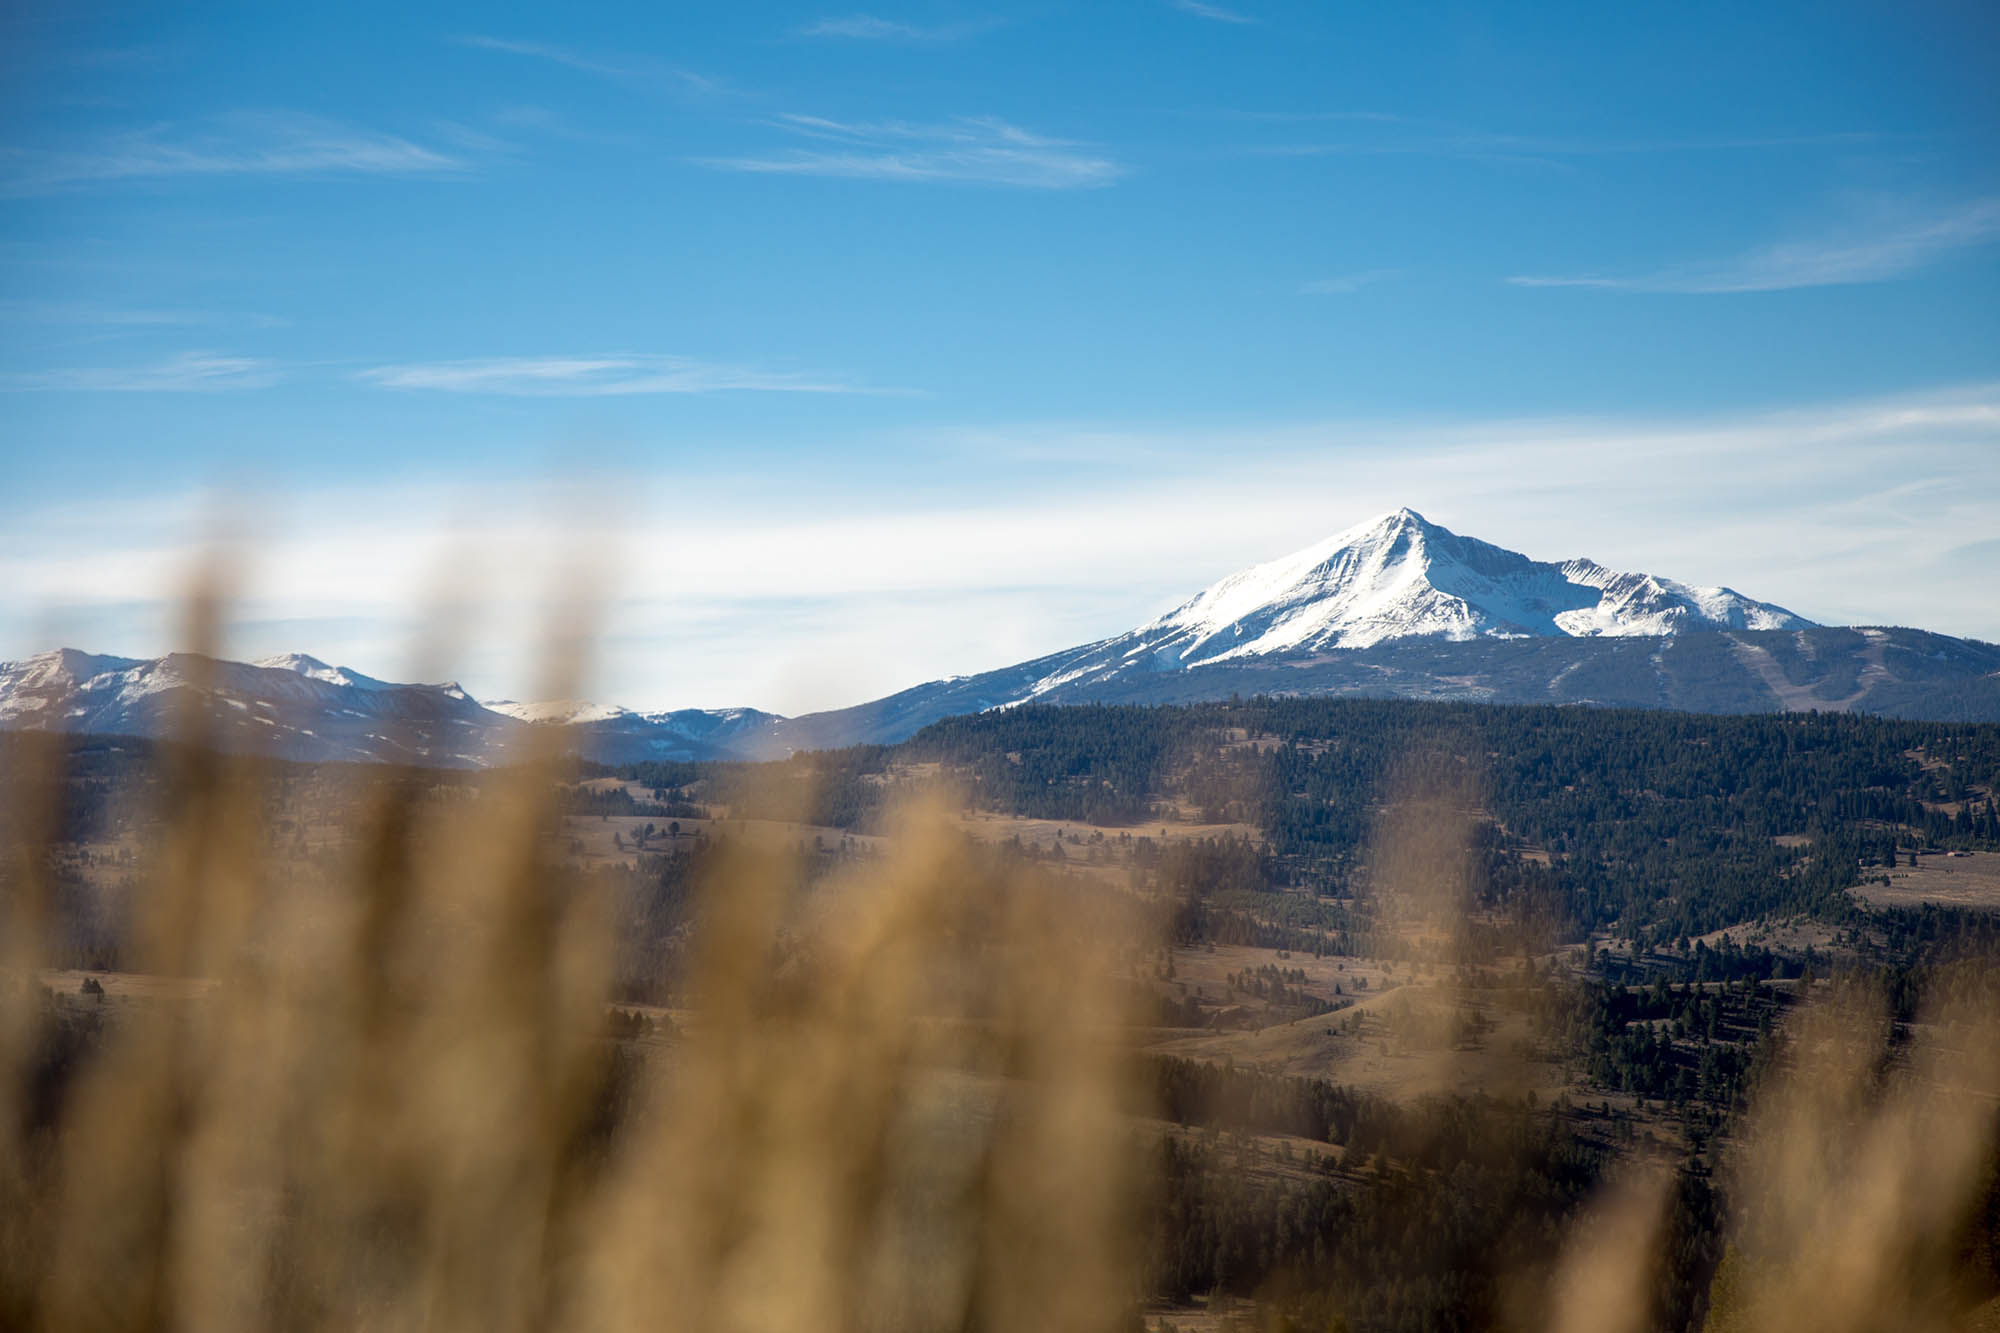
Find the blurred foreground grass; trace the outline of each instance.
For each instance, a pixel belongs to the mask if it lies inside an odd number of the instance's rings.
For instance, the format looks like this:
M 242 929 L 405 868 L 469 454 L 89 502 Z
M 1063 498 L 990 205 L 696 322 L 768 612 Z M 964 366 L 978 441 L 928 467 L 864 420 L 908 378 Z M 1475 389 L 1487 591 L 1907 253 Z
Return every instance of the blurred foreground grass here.
M 622 944 L 620 905 L 557 856 L 554 749 L 481 781 L 475 797 L 357 766 L 344 801 L 351 825 L 331 871 L 302 881 L 278 858 L 264 768 L 209 747 L 197 712 L 163 757 L 155 847 L 128 909 L 130 971 L 213 983 L 196 993 L 118 1008 L 118 1019 L 39 986 L 53 904 L 45 867 L 62 820 L 64 746 L 54 737 L 21 737 L 9 791 L 0 1020 L 0 1326 L 37 1329 L 1093 1330 L 1131 1327 L 1146 1297 L 1147 1094 L 1131 1057 L 1132 993 L 1105 960 L 1157 952 L 1142 911 L 1109 926 L 1028 865 L 972 855 L 941 804 L 913 803 L 883 848 L 802 893 L 798 858 L 775 846 L 727 845 L 709 857 L 664 1044 L 613 1040 L 606 1021 Z M 1992 1181 L 2000 1041 L 1988 1008 L 1940 1006 L 1894 1052 L 1881 994 L 1855 984 L 1801 1010 L 1725 1158 L 1732 1217 L 1707 1325 L 1714 1330 L 1922 1330 L 1960 1327 L 1986 1295 L 1958 1285 Z M 1630 1333 L 1655 1326 L 1672 1173 L 1642 1160 L 1616 1171 L 1567 1228 L 1554 1267 L 1523 1275 L 1511 1327 Z M 1471 794 L 1418 769 L 1386 808 L 1373 860 L 1406 928 L 1449 943 L 1463 925 Z M 1333 1303 L 1368 1327 L 1365 1287 Z M 809 800 L 794 783 L 769 802 Z M 1282 1299 L 1259 1318 L 1283 1327 Z
M 163 842 L 132 905 L 132 971 L 219 982 L 198 1000 L 137 1005 L 87 1044 L 74 1030 L 97 1016 L 36 986 L 49 903 L 42 856 L 59 822 L 61 746 L 51 741 L 13 782 L 0 1059 L 0 1325 L 38 1329 L 1101 1329 L 1134 1307 L 1127 1153 L 1116 1116 L 1129 1102 L 1111 987 L 1045 884 L 968 863 L 937 817 L 912 809 L 892 856 L 820 888 L 803 920 L 796 866 L 770 849 L 733 848 L 709 876 L 684 985 L 691 1011 L 669 1053 L 645 1059 L 606 1037 L 616 906 L 550 857 L 555 753 L 509 769 L 468 802 L 357 769 L 353 807 L 365 811 L 332 883 L 294 885 L 270 863 L 259 765 L 202 748 L 203 719 L 192 715 L 164 779 Z

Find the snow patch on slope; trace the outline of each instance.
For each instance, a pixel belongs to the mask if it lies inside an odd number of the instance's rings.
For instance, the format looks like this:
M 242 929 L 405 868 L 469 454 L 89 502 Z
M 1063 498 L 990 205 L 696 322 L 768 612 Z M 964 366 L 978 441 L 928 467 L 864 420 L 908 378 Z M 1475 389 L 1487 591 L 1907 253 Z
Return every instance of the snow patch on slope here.
M 484 708 L 525 722 L 563 725 L 606 721 L 629 715 L 629 710 L 613 705 L 603 705 L 586 701 L 564 700 L 522 702 L 509 700 L 481 701 Z

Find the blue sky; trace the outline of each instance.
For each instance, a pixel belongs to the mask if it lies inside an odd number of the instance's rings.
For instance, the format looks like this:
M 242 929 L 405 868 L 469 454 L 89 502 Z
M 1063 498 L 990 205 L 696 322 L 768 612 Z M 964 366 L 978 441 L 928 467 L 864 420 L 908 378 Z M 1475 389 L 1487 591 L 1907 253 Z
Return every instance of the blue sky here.
M 599 692 L 629 703 L 825 707 L 1121 630 L 1241 563 L 1282 553 L 1397 503 L 1519 549 L 1732 584 L 1821 620 L 1897 621 L 2000 639 L 2000 79 L 2000 16 L 1989 5 L 1377 6 L 1136 0 L 1092 5 L 703 6 L 67 6 L 4 20 L 0 201 L 0 657 L 64 642 L 134 655 L 166 649 L 189 542 L 225 507 L 250 546 L 232 650 L 302 650 L 392 675 L 442 587 L 468 601 L 459 673 L 484 694 L 523 693 L 541 576 L 584 536 L 601 571 Z

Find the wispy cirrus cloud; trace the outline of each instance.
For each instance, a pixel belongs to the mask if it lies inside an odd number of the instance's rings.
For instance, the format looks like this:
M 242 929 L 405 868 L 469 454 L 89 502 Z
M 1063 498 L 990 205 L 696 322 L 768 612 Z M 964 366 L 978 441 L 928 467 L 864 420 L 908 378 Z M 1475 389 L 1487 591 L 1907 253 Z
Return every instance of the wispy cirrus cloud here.
M 266 360 L 193 350 L 147 365 L 118 367 L 55 368 L 0 375 L 0 391 L 141 392 L 210 392 L 264 388 L 276 383 L 282 376 L 278 366 Z
M 1506 279 L 1512 285 L 1538 288 L 1559 287 L 1645 293 L 1692 294 L 1733 294 L 1879 282 L 1908 276 L 1957 252 L 2000 239 L 2000 198 L 1989 198 L 1923 217 L 1897 216 L 1879 218 L 1814 239 L 1784 242 L 1721 261 L 1682 265 L 1635 275 L 1516 275 Z
M 1038 135 L 996 117 L 962 117 L 943 123 L 919 124 L 897 121 L 862 123 L 787 113 L 771 123 L 792 134 L 833 145 L 827 148 L 795 149 L 771 155 L 695 159 L 699 164 L 717 169 L 750 173 L 807 175 L 890 181 L 1000 185 L 1044 190 L 1106 186 L 1126 173 L 1122 165 L 1075 142 Z
M 461 46 L 545 61 L 593 76 L 626 83 L 669 87 L 686 93 L 709 95 L 724 91 L 722 81 L 683 68 L 655 60 L 608 57 L 550 43 L 509 39 L 483 35 L 466 35 L 453 39 Z
M 1182 12 L 1208 20 L 1236 24 L 1253 24 L 1261 21 L 1255 17 L 1217 5 L 1206 3 L 1202 0 L 1170 0 L 1172 7 Z
M 908 391 L 874 389 L 831 376 L 797 372 L 782 372 L 707 362 L 687 357 L 650 354 L 612 353 L 592 356 L 510 357 L 454 360 L 375 367 L 357 373 L 359 380 L 382 388 L 527 397 L 596 397 L 659 394 L 701 394 L 727 392 L 771 392 L 837 394 L 900 394 Z
M 1352 127 L 1346 137 L 1286 143 L 1253 145 L 1243 150 L 1253 155 L 1283 157 L 1336 157 L 1407 156 L 1519 161 L 1583 159 L 1601 157 L 1815 149 L 1849 149 L 1880 144 L 1900 137 L 1867 131 L 1613 138 L 1543 134 L 1524 134 L 1458 125 L 1425 117 L 1386 112 L 1341 110 L 1337 111 L 1232 111 L 1220 113 L 1235 119 L 1283 124 L 1342 124 Z
M 558 64 L 582 72 L 607 77 L 626 77 L 630 71 L 629 67 L 595 58 L 555 44 L 498 38 L 484 35 L 467 35 L 455 39 L 460 45 L 485 50 L 533 58 Z
M 962 23 L 939 26 L 924 26 L 867 14 L 851 15 L 823 18 L 795 29 L 795 35 L 802 37 L 898 42 L 946 42 L 958 40 L 995 26 L 993 22 Z
M 132 308 L 73 301 L 0 300 L 0 323 L 26 323 L 131 330 L 216 326 L 279 327 L 289 322 L 280 317 L 257 313 L 174 308 Z
M 1320 295 L 1335 295 L 1350 294 L 1363 288 L 1397 276 L 1402 271 L 1397 269 L 1369 269 L 1355 271 L 1304 283 L 1300 288 L 1301 294 Z
M 468 169 L 466 161 L 406 138 L 352 126 L 319 117 L 287 112 L 239 112 L 191 125 L 163 124 L 111 135 L 72 149 L 0 148 L 0 192 L 17 196 L 120 181 L 197 176 L 411 176 L 456 174 Z

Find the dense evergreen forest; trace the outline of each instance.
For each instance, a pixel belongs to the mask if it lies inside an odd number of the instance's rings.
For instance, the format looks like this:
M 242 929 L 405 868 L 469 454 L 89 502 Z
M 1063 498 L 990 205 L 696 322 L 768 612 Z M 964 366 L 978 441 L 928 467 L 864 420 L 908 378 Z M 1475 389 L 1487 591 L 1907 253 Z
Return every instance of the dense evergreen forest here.
M 617 771 L 664 790 L 698 785 L 745 810 L 774 801 L 769 791 L 804 791 L 814 821 L 854 830 L 872 827 L 911 765 L 940 765 L 982 809 L 1125 828 L 1139 840 L 1148 821 L 1168 809 L 1209 824 L 1238 824 L 1255 853 L 1224 847 L 1137 854 L 1170 890 L 1199 884 L 1209 930 L 1279 946 L 1310 947 L 1304 931 L 1357 929 L 1338 909 L 1271 905 L 1257 912 L 1229 908 L 1231 891 L 1294 890 L 1333 904 L 1366 887 L 1366 856 L 1385 801 L 1442 793 L 1466 807 L 1478 893 L 1548 944 L 1605 931 L 1648 948 L 1759 918 L 1804 913 L 1839 922 L 1853 913 L 1847 891 L 1897 858 L 1930 851 L 2000 848 L 2000 726 L 1913 723 L 1842 714 L 1722 716 L 1552 707 L 1513 707 L 1394 701 L 1265 699 L 1185 707 L 1030 707 L 946 719 L 900 745 L 802 755 L 778 765 L 636 765 Z
M 1158 1192 L 1150 1218 L 1153 1289 L 1174 1301 L 1211 1293 L 1250 1297 L 1286 1311 L 1298 1327 L 1351 1329 L 1356 1333 L 1415 1333 L 1419 1330 L 1506 1327 L 1520 1316 L 1519 1291 L 1545 1282 L 1568 1223 L 1612 1167 L 1615 1150 L 1568 1119 L 1486 1097 L 1447 1097 L 1407 1106 L 1351 1093 L 1321 1080 L 1272 1076 L 1166 1059 L 1151 1070 L 1162 1113 L 1190 1132 L 1167 1136 L 1159 1147 Z M 1652 1290 L 1652 1325 L 1672 1330 L 1699 1325 L 1710 1277 L 1721 1254 L 1718 1199 L 1705 1170 L 1693 1161 L 1676 1172 Z M 1260 1145 L 1255 1134 L 1281 1134 L 1338 1146 L 1339 1153 Z

